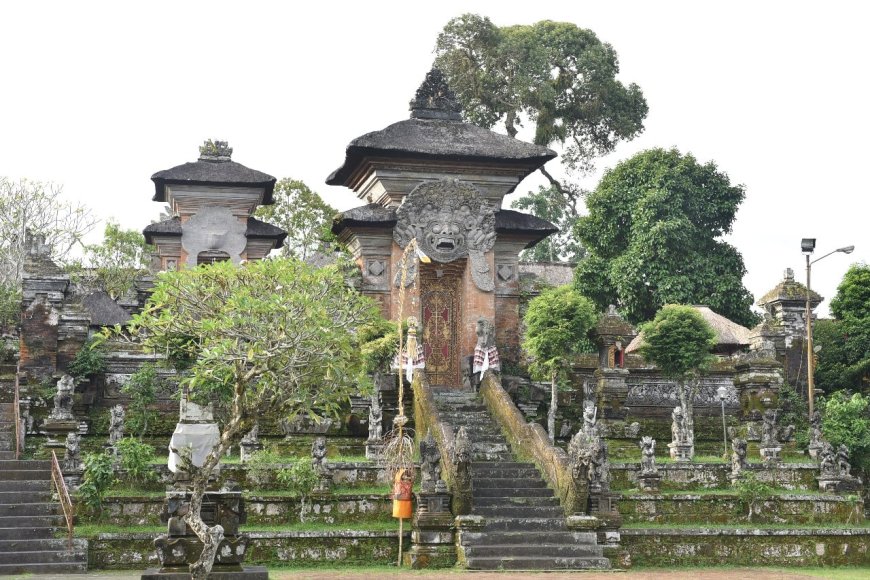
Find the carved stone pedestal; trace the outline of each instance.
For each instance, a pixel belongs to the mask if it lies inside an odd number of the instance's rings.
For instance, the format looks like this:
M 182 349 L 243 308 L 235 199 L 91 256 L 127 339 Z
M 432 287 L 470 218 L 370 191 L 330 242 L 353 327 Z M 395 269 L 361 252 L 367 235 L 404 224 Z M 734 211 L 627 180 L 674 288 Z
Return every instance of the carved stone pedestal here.
M 649 474 L 638 474 L 638 486 L 641 491 L 647 493 L 657 493 L 660 489 L 662 476 L 658 473 L 653 473 Z
M 365 454 L 367 459 L 374 461 L 378 461 L 382 459 L 383 455 L 383 449 L 384 445 L 382 440 L 367 440 L 365 446 Z
M 450 509 L 451 497 L 450 493 L 426 492 L 421 492 L 416 494 L 417 511 L 412 521 L 413 530 L 411 538 L 412 546 L 410 550 L 404 554 L 404 564 L 414 569 L 433 568 L 445 568 L 455 566 L 457 558 L 454 529 L 454 519 Z
M 836 475 L 826 475 L 824 474 L 816 478 L 819 486 L 819 491 L 830 493 L 838 493 L 859 492 L 861 489 L 861 480 L 854 477 L 844 477 Z
M 819 461 L 820 457 L 823 446 L 821 443 L 811 443 L 808 447 L 808 453 L 810 457 L 814 460 Z
M 628 394 L 628 386 L 626 380 L 629 374 L 629 370 L 622 368 L 602 368 L 595 371 L 593 376 L 596 382 L 597 405 L 602 411 L 604 419 L 625 419 L 627 411 L 624 407 Z
M 268 573 L 264 567 L 242 567 L 248 544 L 247 536 L 239 534 L 239 525 L 247 521 L 241 491 L 222 491 L 208 492 L 203 497 L 201 516 L 207 526 L 219 524 L 224 528 L 224 537 L 217 551 L 212 571 L 209 575 L 209 580 L 268 580 Z M 161 569 L 149 569 L 142 574 L 142 580 L 186 580 L 190 578 L 189 565 L 197 561 L 202 551 L 202 543 L 189 529 L 183 519 L 189 505 L 191 494 L 189 490 L 167 490 L 162 519 L 168 526 L 168 533 L 155 539 L 154 543 L 161 565 Z
M 241 462 L 245 463 L 250 461 L 252 455 L 257 452 L 262 450 L 264 446 L 260 443 L 253 443 L 242 441 L 240 444 L 240 458 Z
M 670 450 L 670 456 L 675 462 L 682 463 L 686 463 L 691 462 L 694 454 L 694 449 L 693 445 L 676 444 L 670 443 L 668 446 Z
M 589 514 L 598 519 L 599 523 L 597 530 L 598 542 L 601 545 L 618 546 L 621 539 L 619 532 L 622 522 L 622 518 L 618 511 L 617 506 L 618 495 L 607 491 L 598 492 L 590 489 L 589 500 Z
M 775 466 L 781 463 L 780 452 L 781 454 L 781 447 L 762 447 L 759 451 L 763 464 L 767 467 Z
M 64 420 L 46 419 L 40 428 L 45 431 L 48 436 L 48 440 L 44 444 L 45 447 L 58 453 L 65 452 L 67 434 L 78 432 L 78 422 L 75 420 Z

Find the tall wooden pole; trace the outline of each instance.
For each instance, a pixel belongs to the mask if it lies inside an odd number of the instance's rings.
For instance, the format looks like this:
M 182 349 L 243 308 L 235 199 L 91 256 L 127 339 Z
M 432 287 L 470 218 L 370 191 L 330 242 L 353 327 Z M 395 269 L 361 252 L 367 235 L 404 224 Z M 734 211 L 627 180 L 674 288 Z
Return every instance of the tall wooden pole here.
M 806 254 L 806 312 L 807 344 L 807 383 L 808 401 L 809 417 L 811 421 L 814 410 L 814 358 L 813 345 L 812 322 L 811 297 L 811 267 L 810 254 Z

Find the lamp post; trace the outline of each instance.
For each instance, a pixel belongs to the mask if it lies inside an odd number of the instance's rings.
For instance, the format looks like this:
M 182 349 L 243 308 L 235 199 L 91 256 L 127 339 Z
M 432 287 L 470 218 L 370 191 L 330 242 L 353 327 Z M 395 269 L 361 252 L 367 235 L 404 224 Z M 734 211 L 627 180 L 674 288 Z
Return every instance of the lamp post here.
M 835 253 L 841 252 L 849 255 L 854 250 L 854 246 L 848 246 L 836 249 L 812 261 L 810 259 L 816 244 L 816 239 L 804 238 L 801 242 L 801 248 L 806 258 L 806 273 L 807 277 L 806 290 L 806 315 L 805 313 L 807 332 L 807 370 L 808 374 L 807 381 L 808 404 L 809 416 L 811 421 L 814 410 L 814 358 L 812 324 L 811 299 L 811 265 Z
M 724 451 L 723 458 L 727 458 L 728 453 L 727 442 L 727 434 L 725 414 L 724 405 L 724 401 L 726 397 L 727 390 L 724 386 L 720 386 L 717 390 L 717 394 L 719 399 L 721 403 L 722 417 L 723 429 L 723 441 Z

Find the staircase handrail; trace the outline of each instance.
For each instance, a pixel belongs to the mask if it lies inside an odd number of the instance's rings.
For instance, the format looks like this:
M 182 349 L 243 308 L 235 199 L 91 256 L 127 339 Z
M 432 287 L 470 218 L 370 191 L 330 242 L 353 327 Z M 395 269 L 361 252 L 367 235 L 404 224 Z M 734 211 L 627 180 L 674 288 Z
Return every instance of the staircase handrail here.
M 23 447 L 23 437 L 20 410 L 20 360 L 16 365 L 16 371 L 14 383 L 14 397 L 13 404 L 15 435 L 15 459 L 19 460 L 22 447 Z
M 515 452 L 521 457 L 532 460 L 541 472 L 543 477 L 556 493 L 567 516 L 586 512 L 586 490 L 580 489 L 575 481 L 567 453 L 552 444 L 546 432 L 540 424 L 527 421 L 503 387 L 497 374 L 487 370 L 481 383 L 480 393 L 491 414 L 505 434 Z
M 52 449 L 52 463 L 51 467 L 52 475 L 52 479 L 58 496 L 66 522 L 68 534 L 68 545 L 70 550 L 72 550 L 74 530 L 74 514 L 73 505 L 62 472 L 56 453 Z
M 453 460 L 453 452 L 455 435 L 450 427 L 442 421 L 431 389 L 422 372 L 415 371 L 412 382 L 412 387 L 414 398 L 415 423 L 418 437 L 425 437 L 427 430 L 431 432 L 441 455 L 442 477 L 446 483 L 452 495 L 452 510 L 454 515 L 464 515 L 471 513 L 471 490 L 469 486 L 460 484 L 461 478 L 457 478 L 457 468 Z

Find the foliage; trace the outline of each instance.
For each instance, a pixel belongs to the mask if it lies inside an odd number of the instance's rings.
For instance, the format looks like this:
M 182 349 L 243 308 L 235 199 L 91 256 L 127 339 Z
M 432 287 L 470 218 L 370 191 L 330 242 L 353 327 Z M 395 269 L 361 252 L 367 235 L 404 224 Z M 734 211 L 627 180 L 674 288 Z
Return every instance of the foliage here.
M 540 242 L 530 249 L 522 251 L 521 259 L 525 261 L 543 262 L 548 261 L 552 262 L 561 261 L 576 262 L 584 256 L 585 252 L 583 248 L 577 241 L 573 234 L 573 225 L 576 220 L 561 204 L 553 202 L 558 198 L 558 192 L 554 191 L 553 187 L 545 187 L 541 186 L 537 193 L 531 192 L 512 203 L 512 207 L 517 209 L 526 210 L 536 216 L 552 223 L 558 227 L 559 231 Z
M 770 486 L 758 480 L 755 474 L 751 472 L 743 472 L 740 479 L 735 485 L 735 490 L 737 494 L 738 502 L 747 512 L 748 521 L 752 522 L 753 514 L 759 510 L 758 502 L 771 497 L 774 493 L 774 489 Z
M 111 221 L 106 224 L 102 244 L 85 245 L 85 265 L 92 269 L 93 279 L 89 280 L 82 272 L 79 282 L 92 283 L 95 287 L 105 290 L 113 300 L 121 297 L 133 288 L 136 281 L 147 269 L 149 264 L 150 250 L 141 233 L 136 230 L 124 230 L 116 223 Z
M 337 212 L 303 182 L 289 178 L 285 178 L 276 183 L 273 196 L 276 204 L 259 206 L 254 215 L 285 230 L 288 234 L 281 249 L 281 255 L 285 257 L 294 257 L 304 260 L 309 257 L 325 243 L 333 242 L 335 238 L 331 231 L 332 219 Z
M 695 375 L 711 363 L 713 358 L 709 351 L 715 346 L 716 334 L 700 313 L 692 307 L 672 304 L 664 307 L 658 312 L 653 320 L 641 326 L 643 337 L 640 353 L 649 361 L 655 364 L 665 376 L 682 381 Z
M 379 318 L 371 325 L 362 328 L 360 334 L 361 350 L 365 363 L 366 372 L 370 374 L 376 372 L 384 372 L 389 370 L 389 366 L 395 358 L 399 348 L 399 337 L 396 323 L 385 319 Z M 403 333 L 406 337 L 407 330 L 407 320 L 402 320 Z
M 20 319 L 21 299 L 21 293 L 20 289 L 16 284 L 0 282 L 0 334 L 6 334 L 12 332 L 18 325 Z
M 154 450 L 153 446 L 143 443 L 139 440 L 133 437 L 124 437 L 118 441 L 116 445 L 119 455 L 121 468 L 125 470 L 126 474 L 126 479 L 139 483 L 143 483 L 156 480 L 158 475 L 151 464 L 154 457 Z
M 784 425 L 795 425 L 795 431 L 794 435 L 796 446 L 800 449 L 806 449 L 809 443 L 810 433 L 809 414 L 807 401 L 800 395 L 792 385 L 786 383 L 781 386 L 779 392 L 779 407 L 781 411 L 778 417 L 779 424 Z
M 870 468 L 870 397 L 857 393 L 850 395 L 843 391 L 838 391 L 822 403 L 822 429 L 824 437 L 836 448 L 843 443 L 850 449 L 852 465 L 859 468 L 866 473 Z
M 246 464 L 247 476 L 251 481 L 261 485 L 267 482 L 273 466 L 284 462 L 284 459 L 277 452 L 267 449 L 262 449 L 251 454 Z
M 202 556 L 191 568 L 192 578 L 206 578 L 210 570 L 219 542 L 220 530 L 206 526 L 199 514 L 208 479 L 226 451 L 238 445 L 242 437 L 259 417 L 292 418 L 303 413 L 315 420 L 325 416 L 335 416 L 364 379 L 365 366 L 359 342 L 359 328 L 374 324 L 379 315 L 375 304 L 346 285 L 338 265 L 316 268 L 295 259 L 278 258 L 236 265 L 226 262 L 160 274 L 145 309 L 132 318 L 127 331 L 153 351 L 164 353 L 183 370 L 180 385 L 192 401 L 213 403 L 221 434 L 219 441 L 199 466 L 189 466 L 193 486 L 190 510 L 184 519 L 204 545 Z
M 296 459 L 289 468 L 284 468 L 279 470 L 276 475 L 277 481 L 283 486 L 285 490 L 300 497 L 300 522 L 304 522 L 305 504 L 305 498 L 310 495 L 317 485 L 319 481 L 319 477 L 315 471 L 311 459 Z
M 62 186 L 23 179 L 16 181 L 0 176 L 0 283 L 17 287 L 21 280 L 25 258 L 28 250 L 24 233 L 29 230 L 31 234 L 45 237 L 45 242 L 50 248 L 50 258 L 57 262 L 63 262 L 70 252 L 96 224 L 97 220 L 85 206 L 64 201 L 62 195 Z
M 648 320 L 665 304 L 704 304 L 729 319 L 746 326 L 752 326 L 756 321 L 750 309 L 753 298 L 741 282 L 746 271 L 740 252 L 719 238 L 731 231 L 737 209 L 744 197 L 743 186 L 731 184 L 727 176 L 711 162 L 702 165 L 690 154 L 683 155 L 676 150 L 652 149 L 638 154 L 607 171 L 594 192 L 586 200 L 589 214 L 578 219 L 575 233 L 590 254 L 577 266 L 574 283 L 580 292 L 594 300 L 600 310 L 615 303 L 630 322 L 636 324 Z
M 105 371 L 106 366 L 103 348 L 103 341 L 99 338 L 91 338 L 84 344 L 68 367 L 69 374 L 78 380 L 89 378 Z
M 827 392 L 846 389 L 866 392 L 870 391 L 870 266 L 863 264 L 853 264 L 845 274 L 830 307 L 835 320 L 819 320 L 814 326 L 814 342 L 820 347 L 815 376 L 817 383 Z
M 84 472 L 78 492 L 83 502 L 92 510 L 99 512 L 102 507 L 102 503 L 110 487 L 116 483 L 114 463 L 114 457 L 106 451 L 101 453 L 86 453 L 83 460 L 84 466 Z
M 642 131 L 648 107 L 640 89 L 636 84 L 625 85 L 616 79 L 619 69 L 616 52 L 611 45 L 601 42 L 593 32 L 570 23 L 543 21 L 534 24 L 497 27 L 488 18 L 473 14 L 464 14 L 449 21 L 437 38 L 435 65 L 441 69 L 462 105 L 465 119 L 488 129 L 501 122 L 509 136 L 515 137 L 525 118 L 533 124 L 534 143 L 541 145 L 563 145 L 562 162 L 570 172 L 587 172 L 594 158 L 611 152 L 620 141 L 632 139 Z M 580 192 L 574 187 L 558 182 L 542 168 L 565 210 L 575 215 Z
M 121 388 L 121 392 L 130 397 L 130 402 L 126 411 L 125 422 L 127 429 L 132 433 L 138 434 L 140 441 L 147 432 L 149 425 L 153 425 L 159 415 L 154 406 L 157 398 L 157 392 L 161 382 L 155 365 L 151 363 L 145 363 L 136 372 L 132 374 L 126 384 Z

